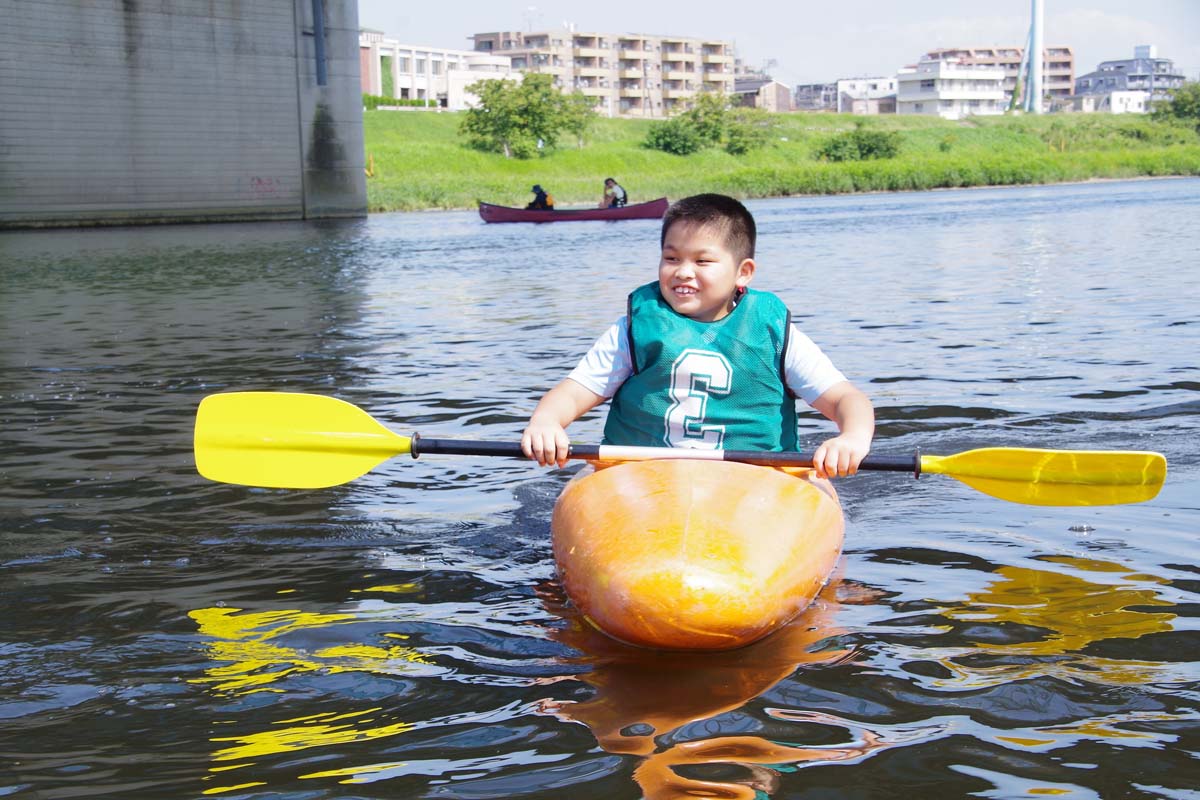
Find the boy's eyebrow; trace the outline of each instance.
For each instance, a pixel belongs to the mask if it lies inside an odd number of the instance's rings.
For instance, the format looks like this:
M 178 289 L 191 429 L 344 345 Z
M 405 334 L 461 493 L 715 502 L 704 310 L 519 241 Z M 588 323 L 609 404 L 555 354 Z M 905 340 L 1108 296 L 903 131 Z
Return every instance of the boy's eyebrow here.
M 720 247 L 713 245 L 703 245 L 695 247 L 691 247 L 683 246 L 679 247 L 669 244 L 662 245 L 662 252 L 675 252 L 681 250 L 687 252 L 691 252 L 701 256 L 720 255 Z

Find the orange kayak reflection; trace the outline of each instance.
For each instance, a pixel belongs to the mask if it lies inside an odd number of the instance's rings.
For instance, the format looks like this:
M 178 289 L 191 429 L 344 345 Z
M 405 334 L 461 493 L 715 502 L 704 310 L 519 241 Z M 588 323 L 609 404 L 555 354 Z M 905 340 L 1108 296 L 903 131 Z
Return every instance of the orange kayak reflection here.
M 593 668 L 578 677 L 598 689 L 595 697 L 582 702 L 546 703 L 542 709 L 564 719 L 585 723 L 607 752 L 647 755 L 655 750 L 654 738 L 687 724 L 737 709 L 794 672 L 798 667 L 835 664 L 853 657 L 853 650 L 818 648 L 820 642 L 838 633 L 828 626 L 833 604 L 822 597 L 804 615 L 766 639 L 741 649 L 702 654 L 667 651 L 651 651 L 622 644 L 596 630 L 570 605 L 552 609 L 568 620 L 569 626 L 550 635 L 584 654 L 577 660 Z
M 887 745 L 871 731 L 857 731 L 857 740 L 842 746 L 792 747 L 754 736 L 730 736 L 680 743 L 656 753 L 656 739 L 689 724 L 736 710 L 801 668 L 825 667 L 849 661 L 856 654 L 851 650 L 821 644 L 842 632 L 832 624 L 839 604 L 835 596 L 841 584 L 828 585 L 803 614 L 770 636 L 741 649 L 715 652 L 652 651 L 619 643 L 590 625 L 556 586 L 544 587 L 543 600 L 550 609 L 569 623 L 550 636 L 582 653 L 575 661 L 593 668 L 577 677 L 597 689 L 594 697 L 582 702 L 544 701 L 541 711 L 588 726 L 602 748 L 609 752 L 647 757 L 634 774 L 647 800 L 704 796 L 751 800 L 759 792 L 770 792 L 778 781 L 778 766 L 812 762 L 826 763 L 859 759 Z M 680 775 L 677 766 L 725 764 L 741 766 L 744 778 L 725 781 L 700 780 Z

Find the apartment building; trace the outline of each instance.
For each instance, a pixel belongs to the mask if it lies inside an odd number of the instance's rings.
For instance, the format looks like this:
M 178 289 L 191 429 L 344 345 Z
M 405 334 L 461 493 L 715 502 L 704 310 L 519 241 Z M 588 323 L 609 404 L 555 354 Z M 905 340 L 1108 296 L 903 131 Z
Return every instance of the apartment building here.
M 567 93 L 576 90 L 596 99 L 598 113 L 609 116 L 665 117 L 688 107 L 690 99 L 703 92 L 734 93 L 735 55 L 732 42 L 675 36 L 582 32 L 566 28 L 553 31 L 476 33 L 472 38 L 477 52 L 510 57 L 513 70 L 553 74 L 555 85 Z
M 1002 67 L 966 64 L 944 59 L 923 59 L 916 67 L 903 68 L 897 75 L 897 113 L 935 115 L 948 119 L 960 119 L 967 116 L 1002 114 L 1006 108 L 1003 87 L 1006 73 Z
M 510 78 L 514 77 L 509 57 L 471 51 L 444 49 L 405 44 L 385 37 L 382 32 L 364 29 L 359 34 L 360 71 L 361 89 L 364 94 L 388 96 L 408 100 L 435 100 L 438 106 L 450 110 L 460 110 L 470 107 L 477 99 L 465 89 L 478 80 Z
M 922 60 L 953 60 L 960 64 L 996 67 L 1004 69 L 1004 102 L 1006 107 L 1010 104 L 1025 55 L 1025 47 L 1004 47 L 944 48 L 931 51 L 924 56 Z M 1064 46 L 1043 47 L 1043 93 L 1052 106 L 1057 103 L 1065 102 L 1074 92 L 1074 57 L 1072 48 Z
M 1183 86 L 1186 77 L 1175 67 L 1171 59 L 1157 57 L 1157 47 L 1151 45 L 1136 46 L 1133 59 L 1112 60 L 1101 62 L 1096 70 L 1080 77 L 1075 83 L 1075 94 L 1079 96 L 1094 95 L 1111 95 L 1115 93 L 1139 92 L 1144 94 L 1143 110 L 1147 110 L 1152 103 L 1170 100 L 1175 90 Z M 1135 111 L 1126 98 L 1120 105 L 1124 111 Z M 1110 99 L 1105 110 L 1113 109 L 1116 104 Z

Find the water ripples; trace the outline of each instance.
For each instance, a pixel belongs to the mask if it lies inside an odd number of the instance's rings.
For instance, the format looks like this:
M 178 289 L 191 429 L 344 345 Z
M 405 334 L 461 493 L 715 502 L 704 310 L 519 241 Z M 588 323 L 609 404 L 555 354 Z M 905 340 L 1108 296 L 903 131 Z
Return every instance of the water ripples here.
M 514 441 L 535 401 L 622 311 L 628 289 L 653 277 L 658 232 L 655 223 L 484 226 L 471 214 L 385 215 L 354 223 L 199 226 L 5 235 L 0 290 L 0 499 L 0 716 L 6 726 L 0 793 L 16 796 L 441 797 L 733 797 L 912 793 L 935 781 L 953 795 L 1180 796 L 1190 790 L 1200 693 L 1195 674 L 1200 568 L 1196 567 L 1198 387 L 1194 257 L 1200 245 L 1197 181 L 1193 180 L 762 201 L 752 204 L 761 228 L 758 285 L 783 295 L 803 327 L 877 402 L 879 454 L 942 453 L 992 446 L 1164 451 L 1171 469 L 1161 496 L 1141 506 L 1060 509 L 1002 504 L 948 478 L 866 473 L 839 485 L 849 529 L 838 581 L 797 623 L 749 649 L 701 658 L 631 651 L 593 632 L 564 601 L 554 581 L 548 522 L 555 498 L 576 467 L 545 471 L 520 462 L 464 457 L 397 458 L 347 486 L 301 493 L 210 484 L 195 476 L 190 437 L 196 403 L 215 390 L 288 390 L 334 395 L 358 404 L 399 433 Z M 801 415 L 801 441 L 815 447 L 830 426 L 811 412 Z M 604 416 L 593 412 L 571 430 L 579 441 L 598 441 Z

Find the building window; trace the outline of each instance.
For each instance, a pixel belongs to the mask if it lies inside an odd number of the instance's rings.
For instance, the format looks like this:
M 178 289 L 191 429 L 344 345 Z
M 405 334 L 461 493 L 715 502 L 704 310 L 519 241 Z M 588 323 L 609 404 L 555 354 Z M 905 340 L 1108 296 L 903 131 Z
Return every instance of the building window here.
M 933 91 L 936 87 L 936 80 L 922 80 L 919 87 L 923 90 L 928 90 Z
M 406 73 L 410 71 L 410 59 L 404 55 L 397 58 L 398 66 L 398 70 L 401 72 Z
M 419 74 L 425 74 L 426 70 L 426 59 L 422 58 L 415 58 L 415 71 Z

